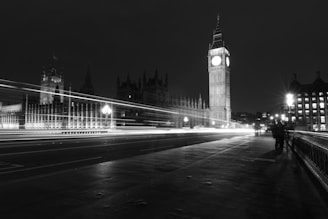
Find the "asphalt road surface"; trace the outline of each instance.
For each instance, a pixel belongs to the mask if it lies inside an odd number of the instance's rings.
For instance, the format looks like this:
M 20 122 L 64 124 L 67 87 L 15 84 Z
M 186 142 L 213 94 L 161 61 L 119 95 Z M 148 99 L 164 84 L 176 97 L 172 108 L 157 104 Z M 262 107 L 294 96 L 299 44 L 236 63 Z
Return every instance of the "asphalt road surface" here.
M 114 135 L 103 135 L 99 136 L 91 135 L 88 137 L 78 138 L 43 139 L 37 140 L 21 140 L 0 142 L 0 183 L 7 180 L 18 179 L 36 175 L 48 174 L 55 171 L 69 169 L 91 164 L 99 163 L 107 161 L 120 159 L 142 154 L 150 153 L 202 142 L 210 141 L 227 138 L 238 135 L 244 135 L 246 134 L 226 133 L 183 133 L 179 134 L 164 134 Z
M 11 173 L 2 172 L 4 180 L 0 184 L 0 218 L 324 218 L 328 215 L 326 195 L 314 181 L 303 166 L 290 150 L 285 150 L 281 153 L 274 152 L 272 137 L 263 136 L 212 134 L 206 137 L 196 136 L 156 136 L 156 140 L 150 136 L 122 139 L 110 139 L 87 140 L 75 144 L 71 141 L 64 143 L 57 142 L 53 145 L 43 142 L 38 146 L 33 145 L 19 146 L 16 152 L 3 148 L 1 160 L 8 159 L 3 162 L 21 165 L 17 170 L 43 166 L 41 169 Z M 55 167 L 45 167 L 48 160 L 51 166 L 57 158 L 59 163 L 66 163 Z M 82 160 L 99 156 L 90 163 Z M 69 163 L 69 159 L 82 162 Z M 64 150 L 55 151 L 59 148 L 67 148 Z M 36 152 L 42 150 L 50 150 L 47 152 Z M 41 149 L 43 143 L 48 146 Z M 80 149 L 69 149 L 80 146 Z M 33 151 L 36 153 L 23 153 Z M 110 161 L 100 162 L 104 159 Z M 26 146 L 30 149 L 23 150 Z

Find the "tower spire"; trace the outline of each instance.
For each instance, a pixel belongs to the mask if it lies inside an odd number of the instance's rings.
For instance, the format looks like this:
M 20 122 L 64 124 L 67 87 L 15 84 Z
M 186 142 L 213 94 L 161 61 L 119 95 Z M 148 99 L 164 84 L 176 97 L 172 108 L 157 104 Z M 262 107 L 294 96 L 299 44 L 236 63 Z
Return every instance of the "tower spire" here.
M 222 36 L 222 30 L 220 22 L 220 17 L 218 13 L 217 18 L 217 22 L 215 30 L 213 32 L 213 41 L 210 47 L 210 49 L 221 48 L 219 47 L 224 47 L 224 42 Z
M 85 76 L 85 80 L 82 89 L 81 87 L 81 92 L 84 93 L 93 95 L 94 93 L 94 88 L 92 84 L 91 76 L 90 71 L 90 66 L 88 63 L 87 67 L 87 71 Z

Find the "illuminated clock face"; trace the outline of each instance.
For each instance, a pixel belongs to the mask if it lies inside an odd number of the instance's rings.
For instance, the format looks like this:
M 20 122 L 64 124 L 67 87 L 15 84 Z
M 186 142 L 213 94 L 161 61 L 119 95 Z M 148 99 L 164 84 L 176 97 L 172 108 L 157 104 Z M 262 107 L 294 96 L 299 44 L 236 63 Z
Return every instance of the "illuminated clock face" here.
M 229 68 L 230 64 L 230 60 L 229 57 L 226 57 L 226 64 Z
M 214 56 L 213 58 L 212 56 L 211 62 L 213 66 L 217 66 L 221 64 L 222 60 L 220 56 Z

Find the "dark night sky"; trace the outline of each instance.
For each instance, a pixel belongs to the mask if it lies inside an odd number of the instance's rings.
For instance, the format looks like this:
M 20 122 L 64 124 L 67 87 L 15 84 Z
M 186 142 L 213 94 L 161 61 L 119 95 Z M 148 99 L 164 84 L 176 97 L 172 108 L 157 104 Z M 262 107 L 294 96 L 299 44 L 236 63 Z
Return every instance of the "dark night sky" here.
M 170 93 L 199 97 L 199 93 L 208 98 L 207 49 L 212 40 L 212 32 L 215 27 L 217 13 L 220 13 L 224 39 L 231 53 L 231 75 L 232 111 L 272 111 L 277 108 L 284 92 L 286 81 L 290 81 L 293 73 L 297 73 L 300 82 L 309 83 L 315 79 L 315 71 L 320 69 L 323 80 L 328 81 L 328 56 L 328 24 L 327 1 L 288 1 L 278 0 L 267 2 L 259 0 L 242 1 L 178 0 L 113 1 L 108 0 L 78 1 L 69 0 L 45 1 L 24 1 L 3 1 L 0 6 L 0 78 L 39 84 L 41 67 L 48 64 L 53 53 L 58 57 L 65 70 L 65 82 L 71 82 L 74 88 L 79 89 L 83 82 L 88 62 L 91 66 L 92 79 L 98 95 L 109 96 L 115 95 L 116 77 L 120 74 L 124 79 L 129 71 L 131 79 L 136 79 L 145 71 L 152 76 L 157 67 L 161 76 L 168 72 Z

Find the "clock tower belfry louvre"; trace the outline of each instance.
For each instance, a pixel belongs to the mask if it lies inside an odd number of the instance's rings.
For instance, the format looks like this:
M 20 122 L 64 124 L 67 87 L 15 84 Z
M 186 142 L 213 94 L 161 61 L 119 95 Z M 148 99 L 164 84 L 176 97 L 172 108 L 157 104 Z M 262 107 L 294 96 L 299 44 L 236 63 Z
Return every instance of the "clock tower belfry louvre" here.
M 209 87 L 209 97 L 210 117 L 212 126 L 227 125 L 231 120 L 230 88 L 230 54 L 225 45 L 222 36 L 222 32 L 220 22 L 220 18 L 218 14 L 217 19 L 217 24 L 215 29 L 213 33 L 213 42 L 209 45 L 208 56 Z

